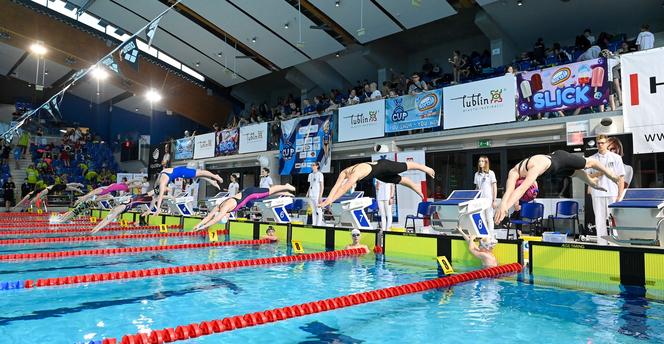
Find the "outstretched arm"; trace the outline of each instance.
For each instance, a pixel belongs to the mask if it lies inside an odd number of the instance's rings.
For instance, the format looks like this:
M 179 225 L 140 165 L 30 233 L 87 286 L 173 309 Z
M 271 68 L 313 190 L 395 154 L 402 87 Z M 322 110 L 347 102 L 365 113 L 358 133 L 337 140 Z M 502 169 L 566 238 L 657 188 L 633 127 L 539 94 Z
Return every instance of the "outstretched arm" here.
M 111 222 L 126 209 L 127 205 L 121 205 L 112 209 L 110 213 L 92 229 L 91 233 L 95 233 L 97 232 L 106 226 Z
M 462 236 L 467 243 L 469 252 L 474 256 L 479 258 L 480 254 L 478 250 L 477 246 L 474 241 L 475 240 L 475 236 L 474 235 L 468 236 L 461 228 L 457 228 L 457 230 Z

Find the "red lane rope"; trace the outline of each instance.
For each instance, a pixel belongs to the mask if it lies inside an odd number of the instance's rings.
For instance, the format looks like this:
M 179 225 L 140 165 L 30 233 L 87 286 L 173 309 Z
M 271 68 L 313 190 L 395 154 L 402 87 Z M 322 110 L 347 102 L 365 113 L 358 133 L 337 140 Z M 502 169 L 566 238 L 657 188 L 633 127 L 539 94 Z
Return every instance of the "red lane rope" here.
M 359 248 L 352 249 L 304 254 L 295 255 L 242 260 L 202 264 L 181 266 L 124 271 L 105 273 L 82 275 L 49 278 L 33 280 L 26 280 L 20 283 L 24 288 L 43 287 L 67 285 L 94 282 L 143 278 L 149 278 L 155 276 L 159 276 L 181 274 L 195 272 L 218 270 L 241 267 L 254 266 L 283 263 L 298 262 L 310 260 L 323 260 L 336 259 L 342 257 L 356 256 L 366 254 L 366 250 Z
M 23 231 L 29 232 L 35 228 L 44 227 L 73 227 L 90 226 L 94 226 L 98 222 L 92 223 L 93 222 L 83 223 L 71 223 L 55 224 L 51 224 L 48 222 L 33 223 L 35 224 L 21 222 L 21 223 L 9 225 L 0 225 L 0 229 L 7 230 L 16 230 L 16 228 L 19 228 Z M 113 221 L 112 224 L 117 224 L 120 222 Z M 135 222 L 126 222 L 129 224 L 133 224 Z
M 133 234 L 121 235 L 91 236 L 67 237 L 43 238 L 17 239 L 10 239 L 0 240 L 0 245 L 30 245 L 46 243 L 84 242 L 89 241 L 117 240 L 138 239 L 164 238 L 167 237 L 208 236 L 207 231 L 202 231 L 198 232 L 188 232 L 166 233 Z M 226 234 L 226 231 L 219 230 L 217 234 Z
M 41 229 L 37 230 L 19 231 L 20 230 L 0 231 L 0 235 L 13 236 L 18 236 L 40 234 L 48 234 L 71 233 L 82 233 L 89 232 L 93 226 L 88 226 L 88 228 L 68 228 L 64 229 L 42 230 Z M 146 230 L 159 229 L 159 226 L 139 226 L 137 227 L 133 226 L 129 227 L 115 226 L 113 227 L 104 227 L 99 231 L 118 231 L 122 230 L 131 231 Z M 169 225 L 168 228 L 171 229 L 179 229 L 182 227 L 179 225 Z
M 338 309 L 424 291 L 433 289 L 449 287 L 456 284 L 476 279 L 494 277 L 505 274 L 520 272 L 522 268 L 520 264 L 515 263 L 496 267 L 468 272 L 440 278 L 347 295 L 317 301 L 278 308 L 219 319 L 158 330 L 153 330 L 150 334 L 142 333 L 126 335 L 122 337 L 121 344 L 160 344 L 189 339 L 249 327 L 256 326 L 297 317 Z M 118 342 L 115 338 L 107 338 L 102 341 L 103 344 L 113 344 Z
M 255 245 L 271 243 L 267 238 L 260 240 L 243 240 L 222 242 L 200 243 L 181 244 L 157 246 L 147 246 L 119 248 L 97 249 L 69 251 L 57 251 L 17 254 L 10 254 L 0 255 L 0 261 L 13 260 L 50 260 L 78 256 L 107 255 L 112 255 L 130 253 L 134 253 L 154 251 L 190 249 L 216 247 L 243 245 Z

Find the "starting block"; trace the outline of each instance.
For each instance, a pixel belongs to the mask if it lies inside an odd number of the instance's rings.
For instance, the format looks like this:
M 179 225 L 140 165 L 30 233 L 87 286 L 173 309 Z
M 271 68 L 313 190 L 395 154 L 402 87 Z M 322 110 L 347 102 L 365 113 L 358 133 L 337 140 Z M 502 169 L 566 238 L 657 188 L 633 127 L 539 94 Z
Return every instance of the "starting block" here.
M 620 246 L 638 245 L 663 246 L 659 236 L 660 230 L 664 222 L 664 188 L 637 188 L 626 190 L 623 200 L 609 204 L 610 219 L 609 236 L 603 238 Z
M 292 197 L 278 197 L 276 198 L 264 199 L 261 201 L 255 202 L 255 205 L 262 216 L 262 222 L 289 223 L 291 220 L 289 215 L 284 206 L 294 203 Z
M 194 197 L 190 196 L 184 196 L 182 197 L 177 197 L 174 202 L 172 199 L 165 199 L 164 202 L 168 208 L 170 213 L 174 215 L 179 215 L 187 217 L 192 216 L 194 213 L 193 207 L 195 203 Z
M 331 211 L 335 221 L 335 226 L 338 225 L 344 227 L 352 227 L 353 229 L 374 230 L 364 210 L 366 208 L 372 204 L 372 199 L 368 197 L 362 197 L 364 192 L 355 192 L 348 196 L 341 197 L 331 205 Z
M 480 190 L 454 190 L 446 200 L 432 203 L 431 206 L 435 208 L 431 216 L 432 224 L 432 228 L 437 231 L 447 234 L 455 234 L 456 228 L 466 229 L 470 234 L 480 237 L 493 236 L 493 233 L 489 233 L 487 225 L 487 220 L 484 214 L 485 210 L 492 206 L 491 201 L 485 198 L 480 198 Z
M 99 206 L 103 209 L 109 210 L 113 207 L 109 200 L 102 200 L 98 202 Z
M 219 193 L 212 197 L 206 200 L 205 203 L 208 210 L 208 211 L 216 206 L 217 206 L 226 199 L 230 197 L 228 192 L 219 192 Z

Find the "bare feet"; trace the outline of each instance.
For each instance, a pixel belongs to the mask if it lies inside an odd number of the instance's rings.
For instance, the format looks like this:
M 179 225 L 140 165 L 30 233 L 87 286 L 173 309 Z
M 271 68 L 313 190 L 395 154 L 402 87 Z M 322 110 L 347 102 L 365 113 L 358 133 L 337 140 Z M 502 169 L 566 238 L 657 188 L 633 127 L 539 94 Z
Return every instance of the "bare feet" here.
M 433 168 L 427 167 L 426 166 L 426 170 L 425 172 L 428 176 L 432 178 L 432 179 L 435 178 L 435 170 L 431 169 Z
M 218 182 L 214 180 L 213 181 L 212 179 L 211 184 L 219 190 L 221 190 L 221 188 L 219 182 Z
M 590 178 L 591 184 L 588 185 L 597 190 L 604 191 L 606 192 L 607 190 L 599 185 L 598 182 L 598 178 Z
M 422 192 L 420 187 L 416 187 L 418 188 L 413 190 L 414 191 L 419 195 L 422 200 L 426 199 L 425 198 L 424 194 Z
M 296 188 L 293 186 L 287 183 L 286 185 L 285 183 L 285 186 L 289 191 L 294 192 L 296 191 Z

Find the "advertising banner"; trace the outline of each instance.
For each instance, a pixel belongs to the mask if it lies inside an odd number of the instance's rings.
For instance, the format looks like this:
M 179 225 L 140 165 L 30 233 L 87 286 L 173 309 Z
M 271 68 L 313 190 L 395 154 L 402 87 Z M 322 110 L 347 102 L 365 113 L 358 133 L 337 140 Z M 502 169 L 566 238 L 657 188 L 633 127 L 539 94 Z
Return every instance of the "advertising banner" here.
M 664 116 L 661 111 L 664 107 L 664 57 L 664 48 L 659 48 L 627 54 L 621 56 L 621 75 L 623 95 L 623 113 L 625 130 L 632 133 L 634 154 L 638 154 L 658 152 L 664 152 Z
M 515 121 L 515 107 L 516 85 L 514 76 L 509 75 L 443 88 L 443 94 L 445 113 L 444 128 L 449 129 L 508 122 Z
M 170 150 L 171 145 L 168 143 L 161 143 L 163 144 L 150 145 L 150 152 L 148 170 L 149 179 L 152 181 L 157 174 L 165 167 L 170 167 Z
M 389 98 L 385 100 L 385 110 L 386 114 L 385 127 L 385 132 L 387 133 L 404 131 L 435 127 L 440 126 L 442 109 L 442 89 L 423 92 L 414 96 L 408 95 L 395 98 Z
M 215 155 L 218 156 L 235 154 L 238 152 L 239 142 L 239 128 L 229 129 L 220 131 L 216 138 L 216 144 Z
M 201 135 L 196 135 L 194 138 L 195 143 L 194 146 L 194 159 L 198 159 L 205 158 L 214 157 L 215 153 L 215 132 Z
M 606 59 L 599 58 L 590 60 L 532 71 L 517 73 L 517 80 L 519 97 L 518 102 L 518 107 L 520 115 L 535 115 L 539 113 L 568 110 L 583 107 L 607 104 L 609 90 Z
M 194 146 L 194 137 L 189 137 L 187 138 L 182 138 L 175 141 L 175 149 L 174 160 L 184 160 L 193 158 Z
M 262 152 L 267 150 L 268 126 L 268 122 L 240 127 L 239 149 L 239 153 Z
M 385 100 L 380 100 L 339 108 L 338 125 L 339 142 L 356 140 L 380 137 L 384 137 L 385 123 Z
M 319 162 L 321 172 L 326 173 L 330 171 L 332 139 L 332 115 L 322 115 L 324 116 L 311 117 L 303 119 L 299 118 L 281 122 L 282 135 L 280 139 L 280 175 L 310 173 L 312 163 Z

